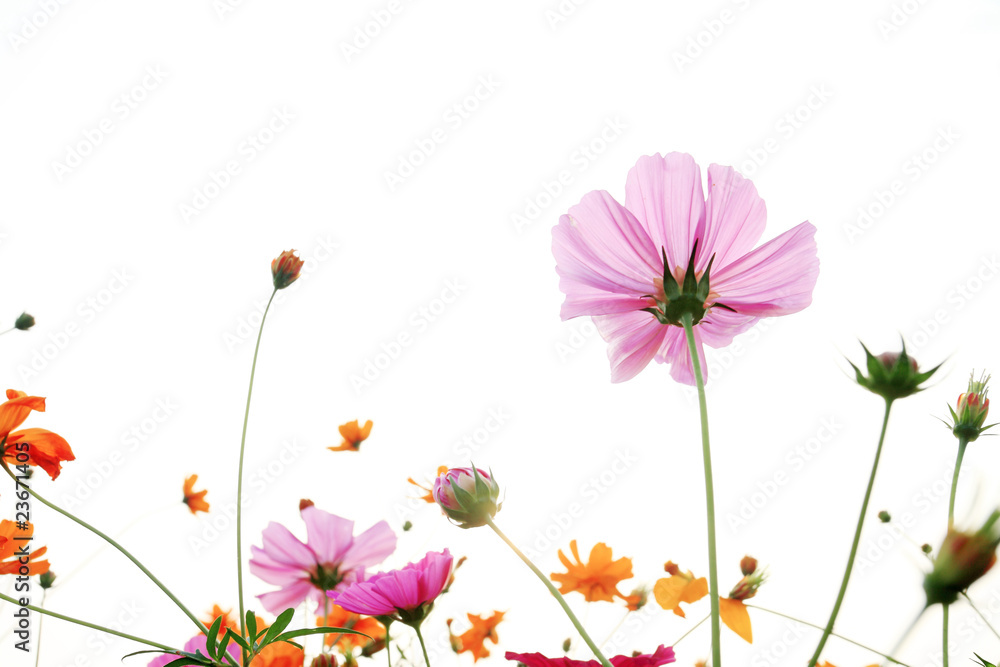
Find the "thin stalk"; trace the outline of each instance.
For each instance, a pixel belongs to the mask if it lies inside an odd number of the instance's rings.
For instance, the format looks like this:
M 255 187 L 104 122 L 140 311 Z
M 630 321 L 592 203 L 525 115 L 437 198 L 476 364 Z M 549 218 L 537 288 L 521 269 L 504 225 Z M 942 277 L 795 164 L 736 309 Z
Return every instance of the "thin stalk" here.
M 896 655 L 900 653 L 900 651 L 906 640 L 912 632 L 928 607 L 924 606 L 920 611 L 902 635 L 890 653 L 890 655 Z
M 883 653 L 875 649 L 856 641 L 835 633 L 831 633 L 831 636 L 835 637 L 878 655 L 890 661 L 890 662 L 908 667 L 905 663 L 898 661 L 889 654 Z M 812 628 L 822 630 L 822 626 L 817 625 L 777 611 L 755 605 L 744 603 L 747 608 L 752 608 L 802 624 Z
M 180 610 L 192 620 L 202 633 L 207 635 L 208 629 L 172 592 L 128 551 L 116 541 L 91 525 L 48 501 L 26 485 L 20 484 L 5 462 L 0 461 L 0 466 L 19 486 L 27 491 L 34 498 L 43 504 L 73 521 L 102 538 L 122 553 L 134 564 L 175 603 Z
M 420 631 L 419 623 L 413 626 L 416 633 L 421 647 L 425 662 L 425 667 L 430 667 L 430 663 L 426 649 L 424 640 Z
M 669 646 L 674 647 L 706 621 L 710 619 L 711 615 L 709 614 L 704 617 L 693 626 L 689 629 L 675 641 Z
M 35 667 L 39 667 L 40 663 L 40 653 L 41 641 L 44 617 L 44 613 L 39 619 L 38 628 L 38 633 L 36 639 L 36 654 Z M 43 588 L 41 599 L 39 602 L 39 609 L 42 609 L 44 604 L 46 593 Z
M 623 624 L 628 617 L 632 610 L 627 610 L 620 620 L 609 633 L 607 637 L 600 643 L 603 645 L 608 643 Z
M 681 317 L 693 366 L 698 391 L 702 438 L 702 447 L 705 482 L 708 538 L 709 573 L 709 584 L 711 604 L 711 615 L 713 667 L 721 667 L 721 645 L 720 636 L 721 632 L 715 525 L 715 507 L 706 395 L 700 360 L 693 330 L 692 317 L 689 313 Z
M 28 609 L 39 613 L 103 632 L 169 652 L 175 652 L 179 650 L 156 642 L 131 635 L 102 626 L 77 619 L 31 605 L 27 605 Z M 4 600 L 13 604 L 20 606 L 17 600 L 0 593 L 0 599 Z
M 238 468 L 237 513 L 236 522 L 238 593 L 240 616 L 240 627 L 241 637 L 246 638 L 244 595 L 243 590 L 242 555 L 242 493 L 244 460 L 246 436 L 255 371 L 264 324 L 270 307 L 278 290 L 275 288 L 268 302 L 262 317 L 259 330 L 253 358 L 243 425 Z M 243 650 L 243 664 L 248 662 L 247 652 Z
M 850 577 L 859 546 L 861 534 L 873 487 L 885 437 L 893 399 L 887 398 L 881 430 L 876 453 L 858 521 L 848 561 L 838 595 L 829 620 L 818 645 L 807 667 L 815 667 L 827 640 L 831 634 L 845 596 Z
M 511 541 L 496 525 L 491 518 L 487 518 L 487 523 L 494 531 L 521 559 L 542 582 L 556 599 L 569 619 L 585 642 L 604 667 L 612 667 L 611 664 L 598 648 L 552 582 L 545 576 L 523 552 L 514 545 Z
M 942 624 L 943 628 L 943 644 L 942 667 L 948 667 L 949 663 L 949 648 L 948 644 L 949 634 L 949 604 L 943 604 L 943 620 Z
M 959 444 L 957 456 L 950 494 L 948 518 L 948 528 L 951 529 L 954 524 L 954 511 L 958 481 L 961 467 L 968 442 L 967 438 L 959 438 Z
M 1000 633 L 991 625 L 989 621 L 981 611 L 976 606 L 965 592 L 962 592 L 961 595 L 966 599 L 969 604 L 973 609 L 980 617 L 997 638 L 1000 639 Z

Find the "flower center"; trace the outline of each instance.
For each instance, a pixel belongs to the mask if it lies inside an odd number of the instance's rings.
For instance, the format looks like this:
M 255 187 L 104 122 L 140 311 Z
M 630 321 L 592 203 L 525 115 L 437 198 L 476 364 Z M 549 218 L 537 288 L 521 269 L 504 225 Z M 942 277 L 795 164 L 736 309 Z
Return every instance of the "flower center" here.
M 686 271 L 678 265 L 671 271 L 665 249 L 661 249 L 664 265 L 663 278 L 654 278 L 654 285 L 657 289 L 657 294 L 643 297 L 653 300 L 653 305 L 640 309 L 652 314 L 661 324 L 668 325 L 683 326 L 684 316 L 690 316 L 692 325 L 699 323 L 714 305 L 731 310 L 727 305 L 717 303 L 719 295 L 710 288 L 710 273 L 714 258 L 714 254 L 703 272 L 696 272 L 694 268 L 698 242 L 696 240 Z
M 325 564 L 318 564 L 315 572 L 310 577 L 311 584 L 324 591 L 334 590 L 343 578 L 339 573 L 337 565 Z

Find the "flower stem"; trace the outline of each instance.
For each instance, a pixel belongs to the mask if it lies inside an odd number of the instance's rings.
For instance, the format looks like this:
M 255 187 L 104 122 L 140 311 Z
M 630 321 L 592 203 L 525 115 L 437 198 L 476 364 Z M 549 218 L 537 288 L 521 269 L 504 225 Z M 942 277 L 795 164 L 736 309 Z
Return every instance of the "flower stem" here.
M 33 498 L 99 536 L 118 550 L 134 564 L 174 602 L 180 610 L 192 620 L 202 633 L 208 635 L 208 629 L 177 597 L 128 551 L 112 538 L 79 518 L 48 501 L 32 489 L 19 483 L 17 479 L 10 470 L 5 462 L 0 461 L 0 466 L 18 485 L 29 493 Z M 90 625 L 71 619 L 65 619 L 85 625 Z M 100 629 L 104 629 L 97 626 L 91 626 Z M 120 634 L 113 631 L 112 634 Z
M 419 623 L 413 626 L 413 627 L 417 635 L 423 654 L 425 662 L 425 667 L 430 667 L 430 663 L 426 649 L 424 640 L 420 631 Z
M 807 667 L 815 667 L 827 640 L 832 633 L 835 621 L 844 599 L 858 549 L 862 530 L 875 479 L 881 453 L 885 437 L 893 399 L 887 397 L 879 440 L 869 480 L 858 521 L 848 561 L 838 595 L 829 620 L 818 645 Z
M 689 629 L 675 641 L 669 646 L 674 647 L 699 627 L 706 621 L 710 619 L 711 615 L 709 614 L 704 617 L 693 626 Z
M 514 545 L 511 541 L 497 526 L 491 518 L 487 518 L 487 523 L 494 531 L 521 559 L 542 582 L 556 599 L 582 638 L 604 667 L 611 667 L 611 663 L 605 658 L 552 582 L 541 572 L 523 552 Z
M 949 611 L 950 605 L 944 602 L 943 607 L 943 644 L 942 667 L 948 667 L 949 663 L 949 648 L 948 644 L 949 634 Z
M 822 630 L 822 626 L 817 625 L 774 610 L 747 603 L 744 603 L 747 608 L 753 608 L 777 616 L 817 629 Z M 909 667 L 904 663 L 898 661 L 889 654 L 885 654 L 870 647 L 836 633 L 831 633 L 831 636 L 836 637 L 880 656 L 893 663 Z
M 382 622 L 386 630 L 385 635 L 385 649 L 388 663 L 388 667 L 392 667 L 390 645 L 390 629 L 391 621 L 387 619 Z
M 962 592 L 961 595 L 966 599 L 969 604 L 973 609 L 980 617 L 986 625 L 993 633 L 1000 640 L 1000 635 L 995 628 L 991 625 L 989 621 L 985 616 L 972 601 L 966 592 Z
M 44 613 L 40 619 L 39 617 L 38 632 L 36 640 L 36 654 L 35 667 L 39 667 L 40 663 L 40 652 L 42 632 L 42 628 L 44 617 Z M 45 599 L 45 591 L 43 588 L 41 599 L 39 602 L 39 607 L 40 611 L 43 607 Z
M 718 581 L 715 524 L 715 507 L 706 395 L 700 360 L 693 330 L 692 318 L 691 314 L 684 314 L 681 319 L 683 324 L 694 371 L 698 391 L 702 438 L 702 446 L 705 482 L 708 537 L 709 579 L 711 606 L 712 648 L 713 655 L 712 662 L 713 667 L 721 667 L 720 616 L 719 589 Z
M 964 456 L 968 443 L 967 438 L 959 438 L 959 445 L 951 489 L 949 502 L 948 523 L 948 528 L 951 529 L 954 523 L 954 510 L 956 494 L 960 471 Z
M 50 611 L 43 608 L 31 605 L 27 605 L 27 609 L 46 615 L 113 635 L 170 652 L 176 652 L 178 649 L 111 629 Z M 0 594 L 0 599 L 19 606 L 18 601 L 1 593 Z
M 236 520 L 238 595 L 240 614 L 240 627 L 241 637 L 246 638 L 244 595 L 243 588 L 242 557 L 242 493 L 244 460 L 246 436 L 254 377 L 260 344 L 265 321 L 270 307 L 278 290 L 275 287 L 268 302 L 262 317 L 252 363 L 245 413 L 242 431 L 238 470 L 238 478 Z M 248 657 L 244 649 L 243 654 L 243 662 L 247 663 Z
M 890 655 L 894 655 L 899 654 L 902 647 L 907 639 L 914 629 L 928 607 L 924 606 L 904 632 L 890 653 Z

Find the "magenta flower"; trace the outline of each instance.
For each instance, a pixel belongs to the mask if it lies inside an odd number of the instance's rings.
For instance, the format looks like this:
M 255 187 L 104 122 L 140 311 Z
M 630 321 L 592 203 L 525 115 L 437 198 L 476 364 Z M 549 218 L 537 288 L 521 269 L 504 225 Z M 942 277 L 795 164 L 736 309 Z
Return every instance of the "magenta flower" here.
M 567 657 L 549 658 L 539 653 L 516 653 L 508 651 L 504 654 L 506 659 L 520 662 L 529 667 L 600 667 L 601 663 L 596 660 L 583 661 L 579 660 L 573 660 Z M 642 654 L 635 656 L 614 656 L 608 660 L 615 667 L 657 667 L 664 664 L 675 662 L 675 654 L 673 648 L 660 645 L 653 654 Z
M 437 477 L 433 485 L 432 496 L 445 514 L 463 529 L 485 525 L 495 516 L 501 505 L 498 501 L 500 487 L 492 475 L 481 469 L 465 467 L 463 468 L 451 468 Z
M 679 382 L 694 384 L 693 366 L 683 329 L 679 326 L 678 311 L 694 312 L 694 334 L 703 372 L 705 368 L 703 346 L 724 347 L 761 318 L 796 313 L 810 304 L 818 272 L 814 226 L 806 221 L 752 251 L 765 227 L 766 209 L 753 184 L 731 168 L 713 164 L 708 167 L 708 198 L 703 195 L 700 167 L 685 153 L 641 157 L 627 176 L 624 207 L 605 191 L 590 191 L 553 229 L 553 247 L 561 289 L 566 295 L 561 311 L 562 320 L 589 315 L 608 344 L 613 383 L 631 379 L 652 360 L 671 365 L 671 376 Z M 681 298 L 676 298 L 677 285 L 683 286 Z
M 435 600 L 445 588 L 451 575 L 453 558 L 446 548 L 443 552 L 430 552 L 418 562 L 405 565 L 402 569 L 379 573 L 363 581 L 357 582 L 342 591 L 331 591 L 328 595 L 338 605 L 350 612 L 377 617 L 388 617 L 410 625 L 418 625 L 429 612 Z
M 187 642 L 184 646 L 182 650 L 186 652 L 193 652 L 201 651 L 203 655 L 207 655 L 207 639 L 205 635 L 200 634 Z M 179 659 L 178 654 L 166 653 L 155 658 L 149 662 L 147 667 L 164 667 Z M 238 663 L 242 658 L 240 647 L 234 643 L 230 643 L 226 648 L 227 651 Z
M 353 582 L 364 578 L 365 568 L 380 563 L 396 549 L 396 537 L 385 521 L 381 521 L 357 536 L 353 536 L 354 522 L 319 509 L 309 504 L 300 511 L 307 528 L 307 543 L 303 543 L 281 524 L 271 522 L 263 532 L 263 547 L 251 546 L 250 571 L 265 582 L 279 586 L 279 590 L 257 596 L 269 612 L 279 614 L 286 609 L 296 607 L 308 598 L 321 606 L 327 591 L 346 587 Z

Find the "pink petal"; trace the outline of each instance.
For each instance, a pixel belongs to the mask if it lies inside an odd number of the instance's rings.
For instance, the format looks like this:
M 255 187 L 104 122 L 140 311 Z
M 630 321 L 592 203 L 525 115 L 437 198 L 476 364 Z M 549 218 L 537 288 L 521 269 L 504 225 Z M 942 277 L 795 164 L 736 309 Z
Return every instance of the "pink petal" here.
M 711 276 L 711 289 L 720 296 L 717 300 L 743 314 L 761 317 L 791 314 L 799 311 L 810 305 L 819 270 L 815 239 L 816 228 L 808 222 L 804 222 L 741 258 L 721 268 Z
M 721 348 L 730 344 L 735 336 L 750 329 L 758 322 L 760 318 L 740 313 L 734 313 L 717 307 L 711 309 L 708 313 L 696 327 L 704 344 L 714 348 Z M 707 374 L 707 369 L 703 369 Z
M 607 352 L 611 365 L 611 380 L 615 383 L 626 381 L 634 377 L 646 366 L 653 357 L 670 327 L 659 323 L 651 313 L 636 310 L 627 313 L 623 313 L 595 316 L 593 320 L 600 334 L 609 343 Z
M 561 307 L 560 316 L 563 321 L 580 316 L 593 316 L 632 312 L 648 306 L 649 302 L 638 295 L 630 295 L 616 294 L 585 286 L 567 279 L 562 279 L 559 284 L 560 290 L 568 295 Z M 650 284 L 649 289 L 645 294 L 650 294 L 657 291 L 656 285 Z
M 700 168 L 690 155 L 675 152 L 665 155 L 642 156 L 630 171 L 627 178 L 625 207 L 634 214 L 646 229 L 658 254 L 661 248 L 665 248 L 672 268 L 678 266 L 686 269 L 695 238 L 702 238 L 705 221 L 705 200 L 702 188 Z
M 413 569 L 403 569 L 390 572 L 390 576 L 384 577 L 372 583 L 374 592 L 383 597 L 391 604 L 398 609 L 414 609 L 424 602 L 420 597 L 420 572 Z
M 422 569 L 420 581 L 420 597 L 422 601 L 429 601 L 435 599 L 445 587 L 450 576 L 453 559 L 449 552 L 446 548 L 443 552 L 430 552 L 417 566 Z
M 316 562 L 315 554 L 310 547 L 303 543 L 282 525 L 271 521 L 262 533 L 263 552 L 274 562 L 307 570 L 315 566 Z
M 316 557 L 314 563 L 331 564 L 337 564 L 341 562 L 346 551 L 350 548 L 353 537 L 354 522 L 330 513 L 313 506 L 309 506 L 300 511 L 307 528 L 308 545 L 314 550 Z
M 343 554 L 341 562 L 341 573 L 358 568 L 363 568 L 381 563 L 384 559 L 394 552 L 397 542 L 396 536 L 386 521 L 380 521 L 353 539 L 353 543 Z
M 289 608 L 296 607 L 306 600 L 315 588 L 309 581 L 303 580 L 284 587 L 278 590 L 262 594 L 257 596 L 266 610 L 273 614 L 277 615 Z
M 756 245 L 764 231 L 766 220 L 766 208 L 753 183 L 736 172 L 733 168 L 711 164 L 708 170 L 708 190 L 704 238 L 699 248 L 697 270 L 703 271 L 712 255 L 716 255 L 714 268 L 725 266 L 748 252 Z
M 654 359 L 659 363 L 667 363 L 671 365 L 670 373 L 672 378 L 681 383 L 691 385 L 696 385 L 692 361 L 684 330 L 680 327 L 669 326 L 665 338 Z M 707 377 L 705 373 L 707 366 L 702 343 L 699 324 L 693 328 L 694 336 L 701 366 L 703 379 L 707 382 Z

